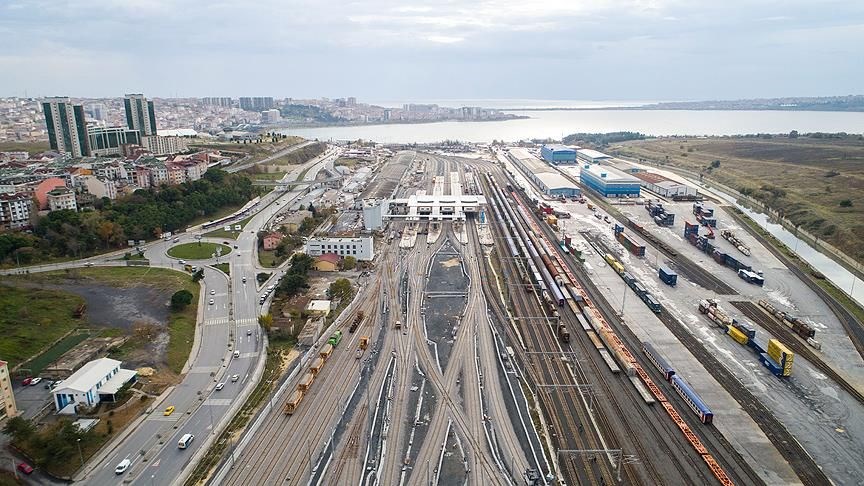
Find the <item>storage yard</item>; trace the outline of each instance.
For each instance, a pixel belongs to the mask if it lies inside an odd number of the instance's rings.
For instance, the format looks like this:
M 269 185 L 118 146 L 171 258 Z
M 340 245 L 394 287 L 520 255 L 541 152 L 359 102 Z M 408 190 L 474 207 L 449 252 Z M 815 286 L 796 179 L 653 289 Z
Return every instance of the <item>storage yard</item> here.
M 864 474 L 859 451 L 864 450 L 864 361 L 831 306 L 727 213 L 723 200 L 710 193 L 696 195 L 687 183 L 648 177 L 660 186 L 641 194 L 639 178 L 609 170 L 610 155 L 550 145 L 545 151 L 521 148 L 495 149 L 471 159 L 421 152 L 397 152 L 370 181 L 366 195 L 389 198 L 423 194 L 483 196 L 478 208 L 458 220 L 406 220 L 403 215 L 382 213 L 375 239 L 376 254 L 353 302 L 303 352 L 256 423 L 216 473 L 214 484 L 590 484 L 771 484 L 855 484 Z M 584 170 L 603 180 L 604 188 L 578 184 Z

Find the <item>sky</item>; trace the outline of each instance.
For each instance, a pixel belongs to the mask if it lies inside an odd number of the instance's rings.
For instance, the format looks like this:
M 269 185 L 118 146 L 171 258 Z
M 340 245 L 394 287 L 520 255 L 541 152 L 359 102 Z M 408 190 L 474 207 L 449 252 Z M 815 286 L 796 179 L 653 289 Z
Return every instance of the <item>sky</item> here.
M 587 0 L 486 0 L 402 1 L 264 0 L 246 1 L 200 0 L 0 0 L 0 96 L 33 96 L 113 97 L 140 91 L 151 97 L 262 96 L 305 98 L 356 96 L 359 100 L 494 99 L 640 100 L 693 100 L 862 94 L 864 75 L 864 1 L 741 0 L 645 0 L 623 1 Z

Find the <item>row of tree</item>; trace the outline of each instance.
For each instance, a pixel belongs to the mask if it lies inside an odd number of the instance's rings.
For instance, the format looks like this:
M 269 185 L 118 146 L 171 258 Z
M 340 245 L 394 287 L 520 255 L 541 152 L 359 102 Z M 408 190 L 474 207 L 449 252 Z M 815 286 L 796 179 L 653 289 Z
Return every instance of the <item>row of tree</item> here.
M 200 180 L 172 186 L 137 190 L 134 194 L 112 200 L 105 198 L 96 202 L 95 209 L 78 212 L 70 210 L 54 211 L 36 220 L 31 234 L 15 231 L 0 234 L 0 263 L 12 263 L 27 264 L 54 257 L 71 257 L 78 258 L 101 251 L 124 247 L 128 240 L 145 240 L 157 237 L 164 231 L 175 231 L 183 229 L 196 219 L 215 215 L 224 208 L 243 204 L 253 197 L 256 190 L 247 177 L 211 168 Z

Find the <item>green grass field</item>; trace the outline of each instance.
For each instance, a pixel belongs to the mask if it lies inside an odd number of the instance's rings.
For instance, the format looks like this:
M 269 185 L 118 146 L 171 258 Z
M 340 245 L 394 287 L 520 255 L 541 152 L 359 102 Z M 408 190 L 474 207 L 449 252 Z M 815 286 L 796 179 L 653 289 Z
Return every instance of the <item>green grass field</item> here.
M 28 289 L 0 285 L 0 352 L 0 358 L 8 362 L 11 368 L 37 354 L 62 336 L 80 325 L 81 321 L 72 317 L 73 310 L 80 304 L 84 302 L 82 298 L 70 293 L 56 290 Z
M 38 142 L 26 142 L 4 141 L 0 143 L 0 151 L 26 151 L 31 155 L 35 153 L 42 152 L 50 150 L 50 146 L 48 141 Z
M 221 244 L 206 242 L 198 242 L 196 243 L 187 243 L 174 246 L 167 251 L 168 255 L 177 258 L 195 260 L 210 259 L 217 249 L 221 249 L 221 257 L 230 254 L 231 248 Z
M 89 268 L 40 273 L 18 278 L 25 278 L 30 281 L 50 282 L 60 278 L 95 282 L 123 288 L 143 285 L 173 293 L 184 288 L 193 294 L 192 304 L 182 311 L 170 313 L 168 325 L 170 340 L 168 345 L 166 361 L 172 371 L 180 373 L 191 352 L 197 316 L 197 308 L 200 286 L 192 281 L 187 273 L 158 268 L 119 267 L 94 267 Z M 49 298 L 37 301 L 49 308 L 59 307 Z M 52 339 L 45 340 L 47 344 L 61 336 L 64 332 L 60 332 Z M 72 321 L 71 312 L 74 307 L 68 307 L 66 313 Z M 0 292 L 0 303 L 6 296 L 7 292 Z M 0 338 L 0 346 L 4 345 L 7 340 Z M 10 315 L 7 311 L 2 315 Z M 65 332 L 75 327 L 71 326 Z M 79 298 L 76 302 L 83 301 Z M 0 353 L 4 350 L 0 347 Z
M 213 265 L 213 267 L 221 271 L 227 275 L 230 275 L 230 264 L 228 263 L 218 263 L 220 264 Z

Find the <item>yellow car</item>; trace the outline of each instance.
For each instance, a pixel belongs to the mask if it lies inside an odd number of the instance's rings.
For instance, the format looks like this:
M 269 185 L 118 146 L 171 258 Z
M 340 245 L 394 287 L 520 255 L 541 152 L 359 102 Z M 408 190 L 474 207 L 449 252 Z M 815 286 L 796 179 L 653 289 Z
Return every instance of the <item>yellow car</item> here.
M 163 413 L 164 416 L 169 416 L 174 412 L 175 408 L 174 406 L 168 406 Z

